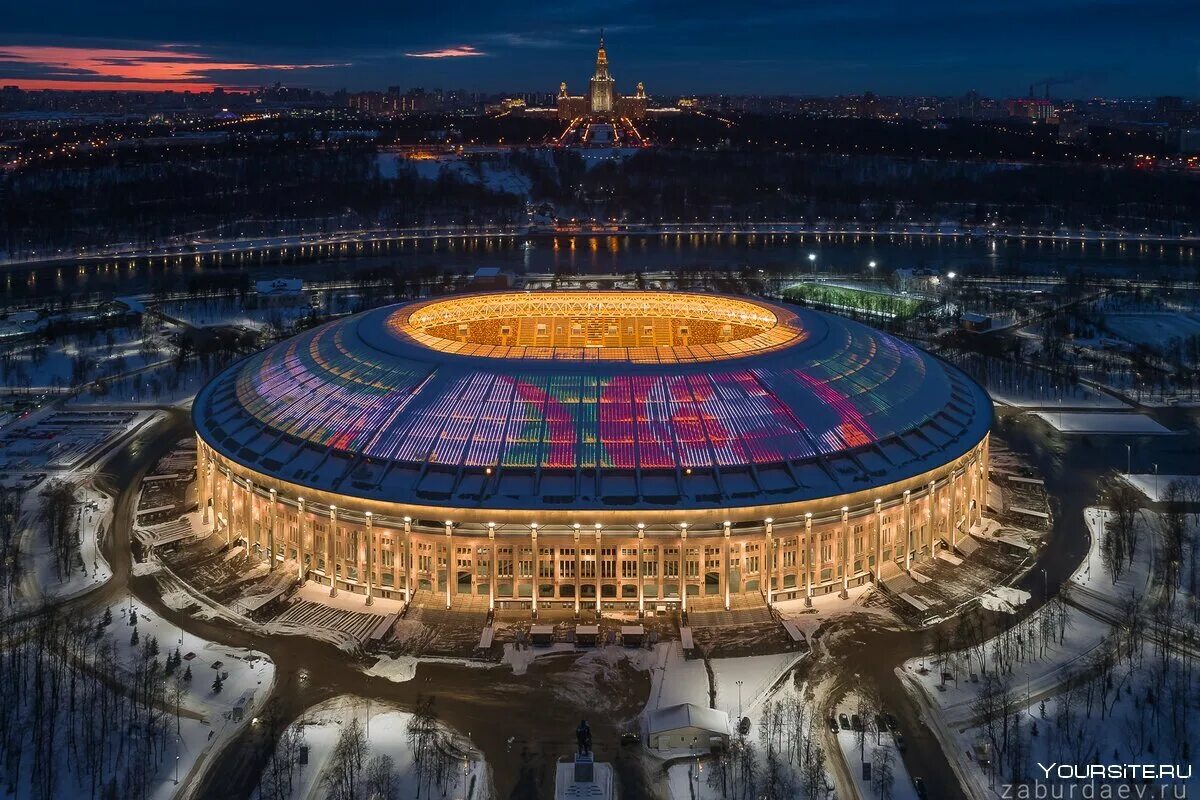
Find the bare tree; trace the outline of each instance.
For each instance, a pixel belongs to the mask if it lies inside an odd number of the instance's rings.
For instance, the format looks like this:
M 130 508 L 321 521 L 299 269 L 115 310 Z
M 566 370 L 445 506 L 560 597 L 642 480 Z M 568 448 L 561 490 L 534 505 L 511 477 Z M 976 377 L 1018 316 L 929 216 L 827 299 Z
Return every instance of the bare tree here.
M 873 751 L 872 768 L 872 788 L 879 800 L 891 800 L 895 783 L 894 753 L 891 747 L 878 747 Z

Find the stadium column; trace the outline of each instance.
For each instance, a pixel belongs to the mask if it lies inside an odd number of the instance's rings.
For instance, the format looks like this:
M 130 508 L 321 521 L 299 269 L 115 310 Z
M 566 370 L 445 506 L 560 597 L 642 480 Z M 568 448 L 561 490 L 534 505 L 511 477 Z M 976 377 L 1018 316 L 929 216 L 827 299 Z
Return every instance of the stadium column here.
M 216 479 L 217 471 L 210 455 L 207 461 L 206 469 L 207 473 L 206 478 L 209 482 L 208 495 L 208 505 L 211 505 L 212 523 L 215 532 L 217 524 L 216 499 Z M 209 509 L 206 508 L 206 514 Z M 207 516 L 205 521 L 207 522 Z
M 255 535 L 255 521 L 254 496 L 255 488 L 252 481 L 247 480 L 244 489 L 244 513 L 243 522 L 245 533 L 245 537 L 248 549 L 252 544 L 257 544 L 261 547 L 261 543 Z
M 975 518 L 971 524 L 979 524 L 982 519 L 982 509 L 986 504 L 987 482 L 987 476 L 986 465 L 983 459 L 982 455 L 977 456 L 974 490 L 975 512 Z
M 537 541 L 538 529 L 538 523 L 530 523 L 531 549 L 531 569 L 532 575 L 531 598 L 531 608 L 533 618 L 537 619 L 538 609 L 538 602 L 540 567 L 540 560 Z
M 412 602 L 414 591 L 414 571 L 413 566 L 414 560 L 412 552 L 412 518 L 406 515 L 403 520 L 404 524 L 404 537 L 405 567 L 406 575 L 405 592 L 406 604 Z
M 805 568 L 806 582 L 806 592 L 805 603 L 806 607 L 811 607 L 812 603 L 816 548 L 813 541 L 812 526 L 812 512 L 805 512 L 805 536 L 806 558 Z
M 960 477 L 966 477 L 965 468 L 961 476 L 952 469 L 950 476 L 949 519 L 949 531 L 951 547 L 955 547 L 957 543 L 957 526 L 958 518 L 957 511 L 958 505 L 957 501 L 960 481 Z
M 268 536 L 267 534 L 268 549 L 268 567 L 269 571 L 273 571 L 276 564 L 275 551 L 276 553 L 275 540 L 275 534 L 277 519 L 277 490 L 273 488 L 269 490 Z
M 764 525 L 763 553 L 758 571 L 761 585 L 760 590 L 764 595 L 766 603 L 769 607 L 772 602 L 772 576 L 773 572 L 772 541 L 773 527 L 769 523 Z
M 196 474 L 197 478 L 198 502 L 202 512 L 202 523 L 206 525 L 209 521 L 209 502 L 211 498 L 210 488 L 211 470 L 211 462 L 202 445 L 198 450 L 198 461 Z
M 598 619 L 601 614 L 601 568 L 602 546 L 602 525 L 596 522 L 595 529 L 595 554 L 594 567 L 595 589 L 595 609 Z
M 206 497 L 207 487 L 206 454 L 202 443 L 199 443 L 197 449 L 197 463 L 195 472 L 198 504 L 202 511 L 202 523 L 208 523 L 208 518 Z
M 365 584 L 366 594 L 365 605 L 373 605 L 373 591 L 372 578 L 374 541 L 373 514 L 370 510 L 364 513 L 365 520 L 366 540 L 365 554 L 366 576 Z
M 656 542 L 655 551 L 657 564 L 656 565 L 656 573 L 658 585 L 658 589 L 656 595 L 657 603 L 665 607 L 665 601 L 666 593 L 664 567 L 664 547 L 661 539 Z
M 934 555 L 935 528 L 936 522 L 935 510 L 936 496 L 936 481 L 930 480 L 926 498 L 927 502 L 929 535 L 928 540 L 929 553 L 928 554 L 931 559 Z
M 877 585 L 881 581 L 882 565 L 882 502 L 879 498 L 874 501 L 875 517 L 875 542 L 874 555 L 875 581 Z
M 773 554 L 773 567 L 775 579 L 772 597 L 777 596 L 784 588 L 784 560 L 783 549 L 785 545 L 784 541 L 776 538 L 773 538 L 775 552 Z M 767 518 L 764 523 L 769 526 L 773 526 L 773 518 Z
M 329 509 L 330 524 L 326 539 L 326 546 L 325 571 L 330 580 L 330 597 L 336 597 L 337 593 L 337 572 L 335 560 L 335 540 L 337 536 L 337 506 L 330 504 Z
M 446 545 L 446 566 L 445 570 L 446 580 L 446 609 L 450 609 L 452 602 L 453 551 L 452 532 L 454 523 L 447 519 L 445 523 Z
M 644 528 L 644 524 L 638 523 L 637 550 L 637 560 L 638 596 L 638 613 L 639 617 L 644 617 L 644 584 L 642 564 L 643 546 L 645 533 Z
M 681 594 L 681 608 L 685 614 L 687 610 L 687 594 L 686 555 L 687 533 L 687 523 L 680 523 L 680 534 L 678 556 L 678 570 Z
M 490 569 L 489 590 L 489 611 L 493 611 L 495 607 L 495 588 L 498 572 L 495 533 L 495 523 L 489 522 L 488 529 Z
M 226 519 L 225 523 L 226 541 L 227 545 L 231 544 L 231 539 L 232 535 L 231 531 L 233 524 L 233 478 L 231 470 L 227 470 L 226 475 L 226 490 L 225 494 L 226 506 Z
M 730 565 L 731 557 L 730 553 L 731 533 L 731 522 L 726 520 L 723 524 L 723 550 L 724 594 L 724 606 L 726 611 L 729 611 L 731 607 L 731 572 Z
M 911 569 L 913 542 L 911 528 L 911 491 L 906 489 L 903 494 L 904 514 L 904 537 L 905 559 L 905 570 L 907 574 Z
M 848 513 L 848 506 L 843 506 L 841 510 L 841 534 L 843 565 L 842 569 L 843 583 L 841 595 L 843 599 L 848 598 L 849 580 L 854 558 L 852 542 L 849 534 Z
M 573 523 L 574 563 L 574 573 L 573 577 L 574 585 L 574 612 L 577 619 L 580 612 L 580 590 L 581 586 L 580 571 L 581 558 L 580 557 L 580 523 Z
M 304 582 L 306 573 L 305 564 L 305 519 L 306 513 L 305 502 L 303 498 L 298 498 L 297 503 L 297 523 L 298 527 L 297 544 L 297 577 L 299 581 Z

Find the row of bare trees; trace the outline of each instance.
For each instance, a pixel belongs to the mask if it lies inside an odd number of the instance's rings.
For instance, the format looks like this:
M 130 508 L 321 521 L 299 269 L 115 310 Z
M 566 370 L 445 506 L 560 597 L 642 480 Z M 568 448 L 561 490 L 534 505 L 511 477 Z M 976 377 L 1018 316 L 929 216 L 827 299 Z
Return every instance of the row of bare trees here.
M 826 778 L 826 756 L 821 740 L 823 722 L 815 712 L 815 705 L 793 688 L 765 702 L 757 732 L 757 740 L 740 725 L 727 753 L 720 758 L 708 775 L 707 784 L 732 800 L 794 800 L 822 800 L 831 790 Z
M 158 643 L 153 637 L 131 638 L 138 645 L 132 664 L 119 664 L 115 637 L 129 635 L 114 624 L 109 609 L 98 619 L 65 614 L 52 606 L 30 621 L 0 624 L 0 783 L 7 793 L 43 800 L 62 797 L 85 798 L 146 798 L 153 792 L 155 773 L 176 749 L 182 695 L 191 671 L 179 672 L 180 656 L 176 650 L 161 660 Z

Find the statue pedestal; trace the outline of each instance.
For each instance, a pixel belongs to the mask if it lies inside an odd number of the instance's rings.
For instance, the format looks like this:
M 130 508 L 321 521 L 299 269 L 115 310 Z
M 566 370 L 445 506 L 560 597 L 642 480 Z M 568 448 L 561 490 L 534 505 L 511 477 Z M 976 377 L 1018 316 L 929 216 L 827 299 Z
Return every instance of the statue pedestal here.
M 594 783 L 594 768 L 593 755 L 590 753 L 580 753 L 575 756 L 574 767 L 574 781 L 577 783 Z

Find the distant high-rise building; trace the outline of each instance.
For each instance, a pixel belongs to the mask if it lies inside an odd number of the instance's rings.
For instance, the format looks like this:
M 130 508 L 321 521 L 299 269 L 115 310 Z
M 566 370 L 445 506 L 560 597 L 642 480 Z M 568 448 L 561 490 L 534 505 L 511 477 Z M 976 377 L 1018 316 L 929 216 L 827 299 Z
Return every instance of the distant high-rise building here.
M 603 33 L 601 33 L 593 75 L 590 80 L 588 94 L 584 96 L 569 95 L 566 82 L 561 82 L 556 100 L 559 119 L 567 121 L 581 117 L 591 117 L 599 119 L 642 119 L 645 115 L 647 100 L 643 83 L 639 82 L 634 95 L 626 97 L 619 94 L 615 87 L 615 80 L 610 73 Z

